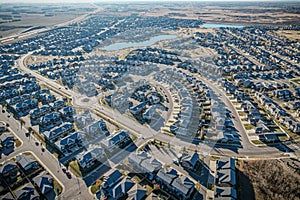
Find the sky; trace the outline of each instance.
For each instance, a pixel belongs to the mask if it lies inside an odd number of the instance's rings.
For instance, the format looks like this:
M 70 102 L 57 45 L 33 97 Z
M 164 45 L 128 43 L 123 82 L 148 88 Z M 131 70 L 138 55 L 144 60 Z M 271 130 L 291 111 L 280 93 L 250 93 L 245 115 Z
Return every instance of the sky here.
M 19 2 L 26 3 L 82 3 L 101 2 L 109 3 L 118 2 L 129 2 L 127 1 L 137 2 L 141 1 L 142 2 L 149 1 L 147 2 L 162 1 L 166 2 L 179 1 L 192 1 L 190 0 L 0 0 L 0 3 L 21 3 Z M 208 1 L 206 2 L 213 1 L 238 1 L 242 2 L 257 1 L 273 1 L 271 0 L 191 0 L 194 1 Z M 290 0 L 275 0 L 278 1 L 292 1 Z M 300 0 L 295 0 L 293 1 L 300 2 Z

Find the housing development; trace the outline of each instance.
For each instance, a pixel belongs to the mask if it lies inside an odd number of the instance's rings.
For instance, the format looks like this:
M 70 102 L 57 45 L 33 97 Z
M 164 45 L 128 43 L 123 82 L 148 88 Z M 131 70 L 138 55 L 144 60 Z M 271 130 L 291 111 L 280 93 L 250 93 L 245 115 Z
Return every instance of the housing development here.
M 300 1 L 252 2 L 131 2 L 107 3 L 98 1 L 91 3 L 54 3 L 50 4 L 26 3 L 0 3 L 0 199 L 6 200 L 17 199 L 35 200 L 74 199 L 86 200 L 97 199 L 132 199 L 137 200 L 164 199 L 189 200 L 300 199 L 300 12 Z

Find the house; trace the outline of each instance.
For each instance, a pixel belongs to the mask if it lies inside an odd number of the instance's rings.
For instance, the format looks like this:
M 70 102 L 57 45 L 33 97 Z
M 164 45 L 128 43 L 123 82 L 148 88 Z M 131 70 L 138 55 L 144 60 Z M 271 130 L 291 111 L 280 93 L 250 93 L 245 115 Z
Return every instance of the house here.
M 172 182 L 173 182 L 176 177 L 177 179 L 178 173 L 175 169 L 171 168 L 161 168 L 158 172 L 155 178 L 156 181 L 159 185 L 160 183 L 161 188 L 168 191 L 172 190 Z
M 100 137 L 104 137 L 105 135 L 109 135 L 109 130 L 108 132 L 107 127 L 105 121 L 102 119 L 99 120 L 92 124 L 88 126 L 83 130 L 91 136 Z
M 53 180 L 52 176 L 47 173 L 43 173 L 37 176 L 32 179 L 33 183 L 38 189 L 38 190 L 43 196 L 44 197 L 48 200 L 54 200 L 55 198 L 55 193 L 54 189 Z
M 236 185 L 236 175 L 234 170 L 230 169 L 225 169 L 217 171 L 216 184 L 217 186 L 226 187 L 232 187 Z
M 224 157 L 219 158 L 216 162 L 217 166 L 216 169 L 219 170 L 225 170 L 230 169 L 235 171 L 235 160 L 232 158 Z
M 6 149 L 14 146 L 14 137 L 12 133 L 8 132 L 5 132 L 1 134 L 0 137 L 0 150 L 2 149 Z
M 235 188 L 231 187 L 216 187 L 214 196 L 215 196 L 214 200 L 233 200 L 237 199 L 237 193 Z
M 74 133 L 73 133 L 63 138 L 56 142 L 55 143 L 56 147 L 63 153 L 66 153 L 68 151 L 72 151 L 70 150 L 76 146 L 78 146 L 82 145 L 82 141 L 84 134 L 83 132 L 79 131 Z
M 64 136 L 66 136 L 70 133 L 74 131 L 74 125 L 71 123 L 65 123 L 60 126 L 49 131 L 45 132 L 44 133 L 45 136 L 47 140 L 52 141 L 56 141 L 60 138 Z
M 96 164 L 96 163 L 101 161 L 105 159 L 106 156 L 105 155 L 104 149 L 100 147 L 91 147 L 93 148 L 89 148 L 89 150 L 85 152 L 83 152 L 77 155 L 76 158 L 80 167 L 85 170 L 90 168 Z
M 181 176 L 176 177 L 172 183 L 172 188 L 176 195 L 179 199 L 189 199 L 190 195 L 192 194 L 195 189 L 195 184 L 187 177 L 183 175 Z
M 141 185 L 137 184 L 136 184 L 128 191 L 127 195 L 128 193 L 128 199 L 133 200 L 144 200 L 147 195 L 147 190 L 142 187 Z
M 131 178 L 127 176 L 124 178 L 119 182 L 112 188 L 111 188 L 110 192 L 110 196 L 115 199 L 121 199 L 129 195 L 127 194 L 129 191 L 135 184 L 131 179 Z
M 16 191 L 15 192 L 16 199 L 21 200 L 28 200 L 26 199 L 35 200 L 39 200 L 41 199 L 39 195 L 35 190 L 33 185 L 30 183 L 27 184 L 20 189 Z
M 10 192 L 8 192 L 8 193 L 2 196 L 0 196 L 0 199 L 3 200 L 15 200 L 15 199 L 12 193 Z
M 48 114 L 44 116 L 39 119 L 39 124 L 43 129 L 47 131 L 48 130 L 49 130 L 54 127 L 61 124 L 62 122 L 62 120 L 60 114 L 58 112 L 54 112 L 49 114 Z
M 154 105 L 152 106 L 151 106 L 147 109 L 146 110 L 142 115 L 143 119 L 147 120 L 151 120 L 156 107 Z
M 134 169 L 136 173 L 141 173 L 146 176 L 151 180 L 153 179 L 158 170 L 162 167 L 162 163 L 153 157 L 149 154 L 144 151 L 137 153 L 133 153 L 128 156 L 128 160 L 130 164 Z
M 16 161 L 17 163 L 23 171 L 27 174 L 29 174 L 33 172 L 41 167 L 37 161 L 36 161 L 32 155 L 20 154 L 16 156 Z
M 123 175 L 122 174 L 119 170 L 117 170 L 113 171 L 110 175 L 107 176 L 109 177 L 105 177 L 105 181 L 102 183 L 102 187 L 105 189 L 106 188 L 110 188 L 120 181 L 121 180 Z
M 108 137 L 100 142 L 101 146 L 106 149 L 109 153 L 111 153 L 115 150 L 119 148 L 122 148 L 129 143 L 132 142 L 132 141 L 129 135 L 129 131 L 125 130 L 120 130 L 113 135 Z
M 16 164 L 16 163 L 11 160 L 6 161 L 8 162 L 3 163 L 2 167 L 0 167 L 0 173 L 1 177 L 7 181 L 11 182 L 12 181 L 16 180 L 16 179 L 18 175 L 18 168 Z
M 146 107 L 147 103 L 145 102 L 141 102 L 143 103 L 139 103 L 138 105 L 131 107 L 129 111 L 134 115 L 138 114 L 139 113 Z
M 186 153 L 182 155 L 182 157 L 180 159 L 180 164 L 185 168 L 191 170 L 196 170 L 196 166 L 200 164 L 199 159 L 199 154 L 196 152 L 191 155 Z

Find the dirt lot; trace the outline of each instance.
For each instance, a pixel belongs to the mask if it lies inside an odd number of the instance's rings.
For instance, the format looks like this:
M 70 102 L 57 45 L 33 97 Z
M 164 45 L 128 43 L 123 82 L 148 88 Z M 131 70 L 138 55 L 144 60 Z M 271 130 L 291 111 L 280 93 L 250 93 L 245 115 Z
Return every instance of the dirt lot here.
M 290 166 L 299 166 L 299 161 L 290 159 L 286 159 L 282 160 L 269 160 L 247 161 L 238 161 L 238 170 L 237 177 L 238 191 L 239 199 L 246 200 L 250 199 L 265 200 L 299 200 L 300 198 L 300 189 L 299 191 L 300 179 L 299 170 L 298 170 Z
M 284 36 L 292 40 L 300 40 L 300 33 L 299 31 L 285 30 L 284 31 L 280 30 L 278 31 L 276 31 L 276 33 L 282 36 Z

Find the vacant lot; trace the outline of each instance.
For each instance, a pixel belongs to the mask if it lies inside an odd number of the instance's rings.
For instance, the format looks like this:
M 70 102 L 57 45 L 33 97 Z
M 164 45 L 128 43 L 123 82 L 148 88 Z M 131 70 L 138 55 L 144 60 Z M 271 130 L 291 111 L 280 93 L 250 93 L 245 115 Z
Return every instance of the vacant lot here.
M 258 161 L 239 161 L 238 164 L 239 164 L 238 181 L 239 199 L 246 199 L 269 200 L 277 199 L 284 200 L 300 200 L 300 192 L 299 188 L 300 182 L 300 178 L 299 174 L 295 173 L 293 169 L 288 166 L 286 161 L 283 162 L 279 160 L 260 160 Z M 252 190 L 254 191 L 254 195 L 248 192 Z M 298 161 L 290 161 L 291 162 L 300 162 Z

